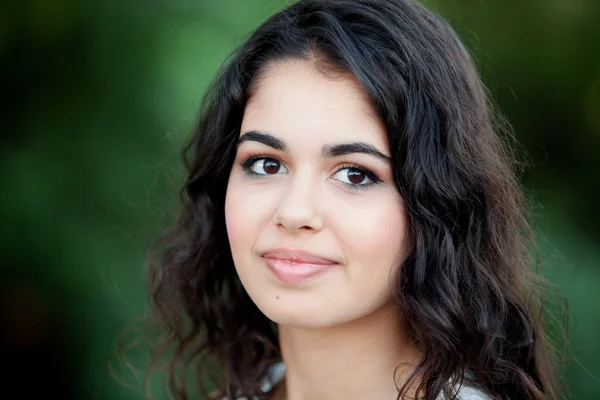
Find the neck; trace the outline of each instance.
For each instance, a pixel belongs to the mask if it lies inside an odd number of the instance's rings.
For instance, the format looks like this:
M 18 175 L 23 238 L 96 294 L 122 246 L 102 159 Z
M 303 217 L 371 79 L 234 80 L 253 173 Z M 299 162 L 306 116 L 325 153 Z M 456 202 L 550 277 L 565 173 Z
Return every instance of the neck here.
M 363 318 L 341 326 L 314 329 L 279 325 L 279 337 L 283 360 L 286 366 L 285 391 L 287 400 L 303 400 L 312 399 L 325 400 L 342 398 L 347 400 L 360 399 L 396 399 L 398 392 L 396 384 L 400 387 L 418 360 L 420 355 L 413 343 L 407 338 L 400 322 L 394 305 L 390 304 L 370 315 Z

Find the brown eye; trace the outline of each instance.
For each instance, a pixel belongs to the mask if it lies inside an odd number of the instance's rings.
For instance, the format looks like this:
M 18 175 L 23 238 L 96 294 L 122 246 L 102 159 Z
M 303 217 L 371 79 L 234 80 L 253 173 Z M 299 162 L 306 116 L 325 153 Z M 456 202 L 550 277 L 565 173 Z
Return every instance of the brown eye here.
M 354 188 L 360 189 L 367 188 L 373 185 L 381 182 L 381 180 L 372 172 L 368 170 L 361 167 L 353 166 L 347 166 L 338 170 L 333 176 L 333 178 L 341 182 Z
M 366 174 L 361 171 L 350 169 L 348 169 L 347 178 L 350 183 L 357 185 L 363 183 L 366 177 L 367 178 Z
M 258 175 L 274 175 L 279 173 L 283 173 L 287 172 L 286 167 L 279 161 L 275 159 L 267 158 L 261 158 L 255 160 L 250 167 L 250 170 L 254 173 Z

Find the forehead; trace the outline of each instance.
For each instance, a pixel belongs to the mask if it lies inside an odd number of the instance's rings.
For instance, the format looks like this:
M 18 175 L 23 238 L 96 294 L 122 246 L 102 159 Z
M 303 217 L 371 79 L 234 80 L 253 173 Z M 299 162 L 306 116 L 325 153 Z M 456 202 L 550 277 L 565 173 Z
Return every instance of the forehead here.
M 359 140 L 375 145 L 383 152 L 388 153 L 385 130 L 366 94 L 355 79 L 348 74 L 329 76 L 318 70 L 310 61 L 300 60 L 284 60 L 271 65 L 264 71 L 256 84 L 245 110 L 242 125 L 242 132 L 250 130 L 266 130 L 282 138 L 292 145 L 296 141 L 318 143 L 324 143 Z

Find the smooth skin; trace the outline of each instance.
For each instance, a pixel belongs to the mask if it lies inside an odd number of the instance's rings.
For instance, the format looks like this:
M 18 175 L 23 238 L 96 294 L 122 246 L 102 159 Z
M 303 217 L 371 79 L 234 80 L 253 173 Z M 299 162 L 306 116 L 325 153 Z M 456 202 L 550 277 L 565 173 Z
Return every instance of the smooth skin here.
M 244 113 L 236 159 L 229 178 L 225 208 L 227 228 L 234 263 L 241 282 L 256 305 L 267 317 L 278 324 L 280 345 L 286 369 L 285 385 L 277 393 L 288 400 L 329 399 L 396 399 L 397 393 L 394 372 L 398 365 L 416 364 L 420 354 L 408 337 L 398 316 L 397 304 L 392 300 L 392 291 L 402 263 L 410 251 L 409 225 L 403 202 L 393 182 L 390 152 L 384 129 L 366 95 L 351 76 L 324 74 L 309 60 L 283 60 L 268 66 L 255 86 Z M 268 267 L 262 255 L 270 249 L 302 250 L 335 261 L 334 265 L 325 272 L 299 283 L 282 282 Z M 402 385 L 402 377 L 408 368 L 397 370 L 397 384 Z

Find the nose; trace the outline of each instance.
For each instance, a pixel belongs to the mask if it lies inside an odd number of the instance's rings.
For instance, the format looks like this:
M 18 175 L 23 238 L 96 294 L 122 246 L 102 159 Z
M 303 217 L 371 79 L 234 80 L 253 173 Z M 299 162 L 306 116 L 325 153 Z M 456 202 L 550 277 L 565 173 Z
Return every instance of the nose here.
M 319 195 L 317 186 L 308 176 L 298 176 L 290 177 L 289 183 L 281 197 L 279 205 L 274 216 L 274 221 L 276 225 L 290 232 L 295 233 L 302 231 L 320 231 L 323 227 L 323 218 L 317 206 Z

